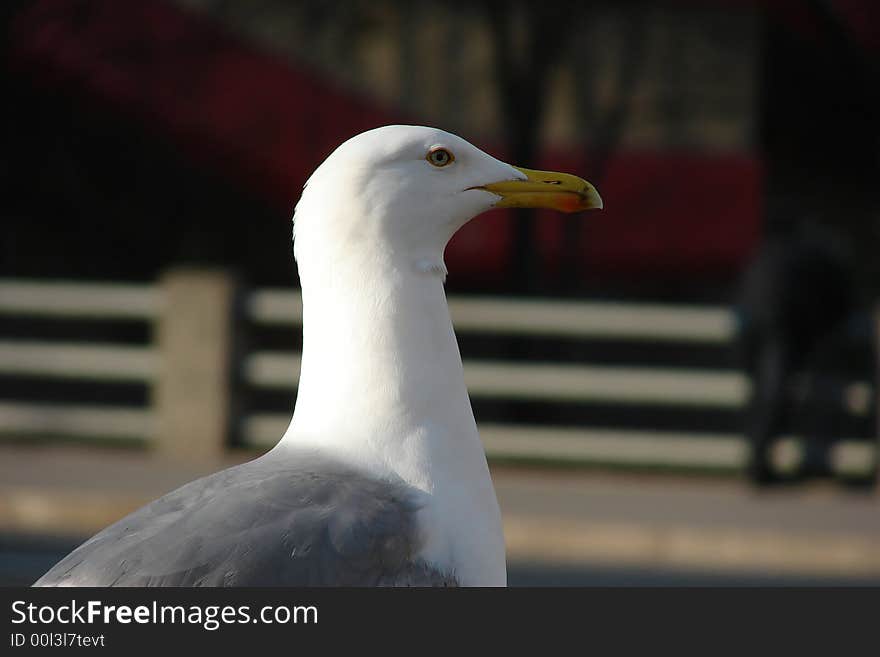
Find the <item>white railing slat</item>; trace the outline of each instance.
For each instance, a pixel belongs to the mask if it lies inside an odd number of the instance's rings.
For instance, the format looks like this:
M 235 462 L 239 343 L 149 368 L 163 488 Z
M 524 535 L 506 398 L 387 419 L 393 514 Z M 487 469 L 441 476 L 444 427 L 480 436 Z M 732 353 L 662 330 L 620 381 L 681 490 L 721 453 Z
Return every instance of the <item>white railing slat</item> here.
M 15 402 L 3 401 L 0 405 L 0 432 L 18 435 L 60 435 L 89 438 L 125 438 L 148 439 L 155 434 L 154 414 L 148 409 L 81 405 L 71 405 Z
M 297 291 L 274 289 L 260 289 L 252 291 L 247 300 L 245 310 L 246 315 L 253 321 L 262 324 L 296 325 L 302 323 L 302 301 L 301 294 Z
M 589 301 L 538 300 L 509 298 L 451 296 L 448 301 L 455 329 L 464 332 L 610 339 L 710 343 L 726 343 L 732 339 L 735 329 L 734 315 L 725 307 Z M 247 307 L 247 314 L 254 321 L 261 324 L 294 325 L 302 322 L 302 302 L 299 292 L 267 289 L 251 293 Z
M 488 455 L 498 457 L 548 459 L 563 461 L 567 460 L 655 466 L 702 467 L 737 469 L 745 464 L 748 450 L 744 439 L 740 435 L 726 434 L 645 431 L 515 425 L 485 424 L 480 426 L 480 435 Z
M 742 467 L 748 454 L 744 438 L 735 434 L 710 434 L 624 430 L 496 424 L 489 423 L 478 426 L 487 456 L 501 458 L 532 458 L 568 461 L 608 462 L 660 466 L 712 467 L 730 469 Z M 290 422 L 290 415 L 265 413 L 252 415 L 244 421 L 243 434 L 246 444 L 268 448 L 278 442 Z
M 632 404 L 644 403 L 664 405 L 702 406 L 737 408 L 744 403 L 749 388 L 747 379 L 738 372 L 664 368 L 610 367 L 582 365 L 466 360 L 464 364 L 465 381 L 472 397 L 551 401 L 593 401 Z M 246 381 L 259 387 L 278 388 L 293 388 L 297 385 L 300 363 L 300 355 L 281 352 L 256 352 L 245 359 L 244 374 Z
M 159 286 L 129 284 L 103 283 L 42 282 L 14 280 L 0 280 L 0 315 L 17 315 L 78 318 L 113 319 L 140 319 L 149 320 L 155 318 L 161 310 L 161 295 Z
M 0 374 L 133 382 L 150 382 L 156 374 L 158 355 L 153 347 L 137 347 L 95 343 L 83 344 L 14 340 L 1 340 L 0 345 Z
M 725 308 L 632 303 L 513 299 L 502 299 L 490 297 L 450 297 L 449 306 L 455 327 L 462 331 L 525 335 L 539 335 L 590 338 L 612 338 L 618 340 L 642 340 L 696 342 L 727 342 L 732 338 L 734 327 L 731 313 Z

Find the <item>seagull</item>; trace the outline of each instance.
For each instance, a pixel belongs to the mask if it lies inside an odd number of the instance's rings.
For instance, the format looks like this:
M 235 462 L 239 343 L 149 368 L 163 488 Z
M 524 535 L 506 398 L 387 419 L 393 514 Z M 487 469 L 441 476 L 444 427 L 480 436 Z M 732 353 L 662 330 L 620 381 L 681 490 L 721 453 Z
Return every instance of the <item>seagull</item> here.
M 299 269 L 303 303 L 303 345 L 300 382 L 291 424 L 277 445 L 259 458 L 188 483 L 121 519 L 82 544 L 39 579 L 34 586 L 506 586 L 507 576 L 501 515 L 464 380 L 462 363 L 446 300 L 444 250 L 452 235 L 472 218 L 494 207 L 538 207 L 570 212 L 604 207 L 593 185 L 573 175 L 517 168 L 496 159 L 456 135 L 430 127 L 394 125 L 367 131 L 344 142 L 312 173 L 294 212 L 294 253 Z

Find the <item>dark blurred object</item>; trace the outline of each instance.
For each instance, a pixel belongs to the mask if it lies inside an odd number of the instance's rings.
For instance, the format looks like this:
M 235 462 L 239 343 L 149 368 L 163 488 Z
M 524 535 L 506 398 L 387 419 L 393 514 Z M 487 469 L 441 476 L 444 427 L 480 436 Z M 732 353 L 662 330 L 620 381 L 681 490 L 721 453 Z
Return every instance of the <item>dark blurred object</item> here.
M 751 451 L 748 474 L 753 483 L 764 484 L 780 480 L 773 466 L 771 451 L 776 440 L 786 434 L 800 435 L 805 446 L 798 476 L 831 475 L 830 446 L 852 427 L 846 424 L 847 389 L 853 381 L 874 380 L 870 317 L 860 314 L 850 256 L 839 232 L 806 220 L 779 227 L 770 235 L 745 273 L 740 294 L 740 343 L 742 362 L 751 379 L 752 392 L 746 418 Z M 856 413 L 866 417 L 872 414 L 873 402 Z

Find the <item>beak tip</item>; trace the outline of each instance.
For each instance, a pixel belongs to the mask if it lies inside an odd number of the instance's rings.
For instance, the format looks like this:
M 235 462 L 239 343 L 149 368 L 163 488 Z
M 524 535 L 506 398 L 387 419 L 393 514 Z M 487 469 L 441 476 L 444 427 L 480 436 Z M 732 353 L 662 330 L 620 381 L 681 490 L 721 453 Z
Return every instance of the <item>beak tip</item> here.
M 597 191 L 593 188 L 590 188 L 585 195 L 585 200 L 584 209 L 589 209 L 604 210 L 604 201 Z

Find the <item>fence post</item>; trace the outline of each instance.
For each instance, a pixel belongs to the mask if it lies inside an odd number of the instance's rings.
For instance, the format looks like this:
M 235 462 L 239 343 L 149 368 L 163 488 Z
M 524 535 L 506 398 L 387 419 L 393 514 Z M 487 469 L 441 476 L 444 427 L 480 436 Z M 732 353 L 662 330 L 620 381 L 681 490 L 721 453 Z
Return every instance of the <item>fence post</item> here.
M 181 460 L 215 460 L 221 458 L 229 444 L 232 410 L 233 351 L 235 328 L 237 288 L 235 277 L 224 270 L 180 268 L 166 272 L 161 278 L 162 310 L 158 321 L 156 341 L 159 351 L 160 367 L 153 392 L 157 421 L 157 447 L 161 456 Z

